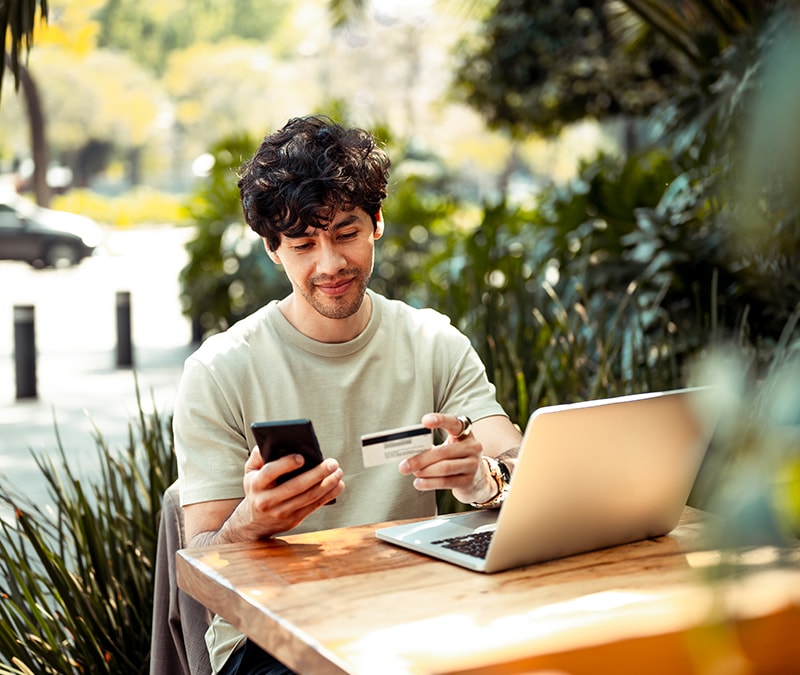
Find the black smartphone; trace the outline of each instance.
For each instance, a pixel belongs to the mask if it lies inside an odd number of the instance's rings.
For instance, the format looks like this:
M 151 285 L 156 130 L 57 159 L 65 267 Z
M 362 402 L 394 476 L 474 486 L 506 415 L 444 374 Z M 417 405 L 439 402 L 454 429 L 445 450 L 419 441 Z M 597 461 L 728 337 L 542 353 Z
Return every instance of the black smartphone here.
M 311 421 L 307 419 L 289 420 L 251 423 L 251 427 L 264 462 L 269 462 L 292 453 L 301 454 L 305 459 L 303 466 L 278 478 L 277 482 L 282 483 L 320 464 L 323 458 Z

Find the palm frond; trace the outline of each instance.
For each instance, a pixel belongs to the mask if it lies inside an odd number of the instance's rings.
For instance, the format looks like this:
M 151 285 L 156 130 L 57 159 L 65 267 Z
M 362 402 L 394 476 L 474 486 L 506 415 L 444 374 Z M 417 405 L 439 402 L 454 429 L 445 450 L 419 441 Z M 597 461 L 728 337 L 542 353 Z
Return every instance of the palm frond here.
M 46 20 L 48 13 L 48 0 L 1 0 L 0 5 L 0 54 L 5 62 L 0 68 L 0 98 L 2 94 L 2 85 L 6 67 L 10 69 L 15 79 L 15 87 L 19 86 L 21 56 L 29 51 L 33 42 L 33 34 L 37 16 L 37 5 L 41 20 Z M 10 42 L 7 41 L 10 36 Z

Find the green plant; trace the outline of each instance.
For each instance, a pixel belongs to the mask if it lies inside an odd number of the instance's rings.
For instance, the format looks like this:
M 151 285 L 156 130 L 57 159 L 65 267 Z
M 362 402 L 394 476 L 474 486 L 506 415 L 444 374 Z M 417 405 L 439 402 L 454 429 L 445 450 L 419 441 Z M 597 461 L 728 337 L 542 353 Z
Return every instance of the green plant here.
M 208 151 L 213 158 L 213 165 L 208 175 L 198 186 L 187 206 L 191 220 L 196 224 L 196 235 L 186 246 L 190 260 L 181 272 L 181 293 L 185 312 L 194 322 L 198 337 L 223 330 L 272 299 L 283 297 L 290 289 L 284 274 L 266 257 L 262 241 L 244 224 L 237 185 L 236 171 L 257 145 L 247 134 L 224 138 Z
M 428 256 L 414 273 L 411 294 L 446 314 L 473 340 L 498 391 L 498 399 L 522 427 L 532 409 L 544 405 L 676 386 L 681 381 L 681 363 L 702 341 L 676 336 L 671 310 L 662 303 L 673 278 L 660 278 L 650 271 L 650 261 L 628 258 L 625 238 L 637 230 L 635 210 L 657 205 L 665 183 L 675 175 L 663 152 L 655 151 L 642 158 L 620 159 L 603 156 L 585 165 L 571 187 L 552 187 L 543 193 L 536 209 L 528 210 L 503 203 L 485 206 L 476 225 L 468 229 L 452 226 L 432 242 Z M 694 297 L 681 294 L 682 301 L 702 315 Z M 667 262 L 681 261 L 684 252 L 678 244 Z M 709 266 L 702 271 L 711 278 L 712 270 Z
M 693 364 L 691 379 L 704 383 L 715 383 L 718 387 L 713 403 L 719 414 L 719 421 L 713 443 L 693 492 L 693 500 L 713 511 L 727 515 L 726 526 L 718 532 L 720 540 L 716 543 L 723 549 L 735 550 L 762 545 L 783 546 L 788 535 L 800 538 L 800 304 L 787 321 L 777 345 L 768 341 L 750 342 L 743 338 L 737 343 L 726 340 L 710 345 L 706 355 Z
M 571 219 L 559 219 L 557 227 L 539 213 L 500 204 L 485 207 L 480 222 L 470 232 L 454 228 L 434 241 L 429 257 L 413 276 L 413 295 L 446 314 L 473 342 L 497 391 L 498 401 L 522 429 L 532 411 L 540 406 L 679 387 L 683 373 L 669 316 L 660 305 L 661 296 L 653 297 L 639 291 L 641 264 L 626 265 L 614 235 L 593 237 L 597 221 L 586 214 L 596 210 L 591 202 L 583 202 Z M 623 190 L 629 182 L 614 183 L 609 177 L 602 190 Z M 445 507 L 454 511 L 460 507 L 450 500 Z
M 550 134 L 572 120 L 625 116 L 625 162 L 608 157 L 584 166 L 574 184 L 544 195 L 541 212 L 565 236 L 555 247 L 556 259 L 562 264 L 561 278 L 579 277 L 589 298 L 604 285 L 618 295 L 629 283 L 636 282 L 638 305 L 656 307 L 671 323 L 680 362 L 714 338 L 731 337 L 743 329 L 750 339 L 775 341 L 800 298 L 800 235 L 797 191 L 799 171 L 794 133 L 798 110 L 798 3 L 769 0 L 664 3 L 654 0 L 525 3 L 518 0 L 503 0 L 487 13 L 478 39 L 467 38 L 457 78 L 461 91 L 491 124 L 522 135 L 535 130 Z M 636 150 L 655 143 L 662 149 L 638 154 Z
M 102 471 L 96 482 L 87 484 L 70 469 L 56 428 L 60 462 L 36 455 L 36 462 L 46 482 L 52 506 L 35 503 L 11 485 L 0 485 L 0 501 L 12 509 L 14 522 L 1 521 L 0 538 L 0 653 L 7 664 L 0 664 L 0 672 L 48 674 L 83 673 L 148 673 L 153 597 L 153 577 L 161 496 L 177 474 L 168 423 L 155 412 L 146 416 L 140 405 L 139 420 L 129 425 L 128 447 L 119 452 L 111 449 L 96 429 L 96 446 Z

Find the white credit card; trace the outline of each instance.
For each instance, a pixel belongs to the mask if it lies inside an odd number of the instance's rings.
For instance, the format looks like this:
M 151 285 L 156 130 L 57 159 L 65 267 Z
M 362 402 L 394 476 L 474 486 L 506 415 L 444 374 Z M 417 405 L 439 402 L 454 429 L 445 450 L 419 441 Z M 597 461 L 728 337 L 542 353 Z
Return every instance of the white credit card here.
M 433 431 L 421 425 L 413 425 L 364 435 L 361 437 L 363 462 L 367 468 L 401 460 L 430 448 L 433 444 Z

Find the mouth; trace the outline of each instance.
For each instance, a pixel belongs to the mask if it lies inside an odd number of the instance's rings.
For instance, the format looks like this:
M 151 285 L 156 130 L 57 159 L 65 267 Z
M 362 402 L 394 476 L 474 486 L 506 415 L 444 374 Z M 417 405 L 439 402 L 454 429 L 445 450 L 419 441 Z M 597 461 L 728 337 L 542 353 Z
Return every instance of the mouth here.
M 316 287 L 324 294 L 331 297 L 339 296 L 347 292 L 352 286 L 355 280 L 351 278 L 350 279 L 336 280 L 328 281 L 324 283 L 317 284 Z

